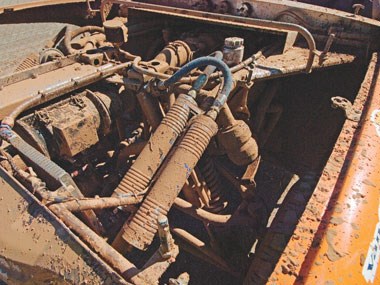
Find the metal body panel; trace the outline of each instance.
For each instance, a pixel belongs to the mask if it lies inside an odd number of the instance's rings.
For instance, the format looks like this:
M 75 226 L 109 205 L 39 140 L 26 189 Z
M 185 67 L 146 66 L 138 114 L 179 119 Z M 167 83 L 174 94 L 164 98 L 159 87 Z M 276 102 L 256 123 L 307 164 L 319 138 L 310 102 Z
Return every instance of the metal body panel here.
M 50 282 L 59 282 L 55 284 L 128 284 L 114 271 L 100 259 L 45 207 L 21 185 L 0 168 L 0 182 L 1 186 L 0 201 L 0 231 L 0 279 L 11 284 L 50 284 Z
M 291 238 L 269 280 L 269 284 L 323 284 L 330 281 L 336 284 L 378 284 L 380 279 L 380 273 L 376 268 L 379 257 L 377 246 L 379 213 L 379 193 L 380 177 L 378 164 L 380 160 L 380 142 L 378 129 L 379 119 L 374 114 L 378 113 L 380 100 L 379 83 L 379 61 L 375 54 L 360 92 L 353 106 L 358 109 L 367 101 L 363 116 L 360 123 L 347 120 L 338 139 L 332 154 L 323 172 L 320 180 Z

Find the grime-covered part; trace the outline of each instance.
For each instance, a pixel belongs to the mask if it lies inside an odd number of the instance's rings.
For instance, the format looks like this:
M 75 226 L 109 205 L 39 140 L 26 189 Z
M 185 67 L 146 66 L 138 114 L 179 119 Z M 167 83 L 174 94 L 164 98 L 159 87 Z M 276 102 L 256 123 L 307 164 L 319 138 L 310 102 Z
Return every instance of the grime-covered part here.
M 0 182 L 3 186 L 0 192 L 0 279 L 8 284 L 19 283 L 43 284 L 49 281 L 59 284 L 297 284 L 312 283 L 335 284 L 344 279 L 347 283 L 380 282 L 376 268 L 378 260 L 377 244 L 378 192 L 378 140 L 380 125 L 378 103 L 379 62 L 376 52 L 379 48 L 380 22 L 360 16 L 361 6 L 354 6 L 351 14 L 294 1 L 265 0 L 251 1 L 176 1 L 153 0 L 146 1 L 104 0 L 54 6 L 68 12 L 71 4 L 87 13 L 86 20 L 74 18 L 72 22 L 81 26 L 70 25 L 60 31 L 38 54 L 31 44 L 31 53 L 11 74 L 0 76 Z M 20 3 L 12 7 L 17 21 L 30 12 Z M 350 271 L 351 275 L 343 277 L 332 273 L 337 265 Z M 365 217 L 372 217 L 373 221 L 365 224 Z

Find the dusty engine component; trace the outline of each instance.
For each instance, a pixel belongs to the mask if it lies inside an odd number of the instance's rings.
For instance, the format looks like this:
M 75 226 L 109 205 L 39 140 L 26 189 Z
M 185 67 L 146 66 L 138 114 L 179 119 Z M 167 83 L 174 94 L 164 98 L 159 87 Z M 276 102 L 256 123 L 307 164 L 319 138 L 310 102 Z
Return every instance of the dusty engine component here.
M 377 244 L 378 202 L 379 166 L 379 60 L 376 52 L 379 48 L 380 22 L 359 16 L 360 10 L 351 15 L 294 1 L 267 0 L 247 1 L 224 1 L 104 0 L 83 3 L 88 16 L 58 33 L 41 52 L 38 65 L 38 54 L 25 59 L 15 73 L 0 77 L 0 178 L 3 188 L 0 197 L 0 280 L 10 284 L 24 284 L 29 276 L 34 285 L 49 282 L 76 284 L 268 284 L 380 283 L 380 274 L 376 270 L 378 255 L 370 245 Z M 351 271 L 348 276 L 336 276 L 335 265 Z
M 225 149 L 227 154 L 231 161 L 238 165 L 247 165 L 253 162 L 258 156 L 258 147 L 256 142 L 252 135 L 249 127 L 244 121 L 240 120 L 235 120 L 228 106 L 224 106 L 218 118 L 218 121 L 220 128 L 218 135 L 218 141 L 223 148 Z
M 106 38 L 107 41 L 114 44 L 115 45 L 120 45 L 127 42 L 128 38 L 128 30 L 126 26 L 125 27 L 126 21 L 122 18 L 114 18 L 114 19 L 106 21 L 103 24 L 104 29 Z
M 231 66 L 239 64 L 243 59 L 244 51 L 244 47 L 243 42 L 244 44 L 244 39 L 236 37 L 232 37 L 230 38 L 226 38 L 225 41 L 223 49 L 223 59 L 227 64 L 227 65 Z
M 186 42 L 182 41 L 175 41 L 168 44 L 155 58 L 157 60 L 161 61 L 166 62 L 171 66 L 178 67 L 183 65 L 191 60 L 193 52 L 189 45 Z
M 99 92 L 93 92 L 88 90 L 83 93 L 49 106 L 38 111 L 19 120 L 16 129 L 23 134 L 25 139 L 29 141 L 34 141 L 35 148 L 41 151 L 45 150 L 45 154 L 54 157 L 64 157 L 71 158 L 98 143 L 101 137 L 108 135 L 111 131 L 111 126 L 114 122 L 115 118 L 121 113 L 119 98 L 114 96 L 108 96 Z

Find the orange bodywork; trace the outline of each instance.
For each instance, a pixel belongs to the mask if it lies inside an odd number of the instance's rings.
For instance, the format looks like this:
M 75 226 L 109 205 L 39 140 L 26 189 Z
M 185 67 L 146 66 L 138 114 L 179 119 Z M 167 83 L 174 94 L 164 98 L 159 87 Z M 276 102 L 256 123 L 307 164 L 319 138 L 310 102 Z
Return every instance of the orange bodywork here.
M 269 280 L 269 284 L 380 284 L 380 274 L 377 268 L 380 255 L 379 199 L 380 195 L 380 79 L 379 70 L 380 64 L 376 54 L 372 60 L 358 96 L 353 106 L 358 108 L 368 97 L 368 103 L 364 108 L 360 124 L 347 120 L 315 191 L 295 231 Z M 284 275 L 284 267 L 293 269 Z

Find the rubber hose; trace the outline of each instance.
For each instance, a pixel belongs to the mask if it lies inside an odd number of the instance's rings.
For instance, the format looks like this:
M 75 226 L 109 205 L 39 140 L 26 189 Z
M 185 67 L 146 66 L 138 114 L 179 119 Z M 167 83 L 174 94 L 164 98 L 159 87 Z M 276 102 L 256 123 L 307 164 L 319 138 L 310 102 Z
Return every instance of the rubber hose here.
M 212 65 L 219 69 L 222 73 L 224 80 L 222 89 L 217 96 L 211 108 L 217 114 L 221 108 L 227 100 L 233 85 L 233 81 L 232 74 L 228 66 L 221 60 L 210 56 L 201 57 L 192 61 L 185 65 L 167 80 L 161 82 L 159 85 L 167 88 L 175 83 L 185 76 L 194 69 L 204 66 Z M 215 120 L 215 114 L 213 117 Z

